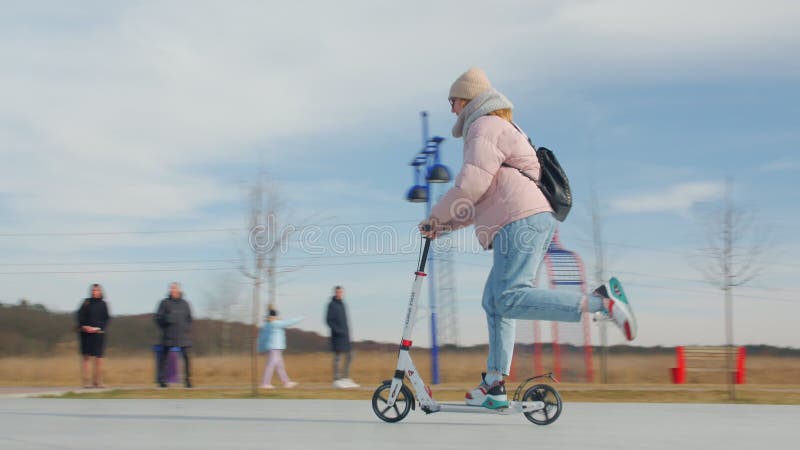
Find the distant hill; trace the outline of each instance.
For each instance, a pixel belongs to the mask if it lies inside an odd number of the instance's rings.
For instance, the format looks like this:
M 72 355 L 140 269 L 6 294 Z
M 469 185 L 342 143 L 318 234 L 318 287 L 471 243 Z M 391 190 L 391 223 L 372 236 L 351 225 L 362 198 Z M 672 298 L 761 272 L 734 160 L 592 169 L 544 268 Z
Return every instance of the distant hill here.
M 51 312 L 41 305 L 22 303 L 14 306 L 0 303 L 0 356 L 37 356 L 57 353 L 70 348 L 77 349 L 77 335 L 75 315 L 71 313 Z M 246 353 L 250 351 L 253 334 L 252 326 L 239 322 L 229 322 L 207 319 L 196 319 L 193 323 L 193 352 L 199 355 L 209 354 Z M 109 327 L 107 349 L 116 354 L 149 352 L 159 339 L 160 335 L 152 314 L 114 316 Z M 287 328 L 288 353 L 328 351 L 328 338 L 313 332 Z M 395 352 L 397 345 L 367 341 L 353 344 L 359 350 L 382 349 Z
M 59 353 L 69 349 L 77 351 L 77 334 L 74 314 L 48 311 L 43 305 L 22 303 L 16 305 L 0 304 L 0 357 L 15 356 L 43 356 Z M 193 352 L 198 355 L 240 353 L 249 353 L 253 334 L 251 325 L 238 322 L 229 322 L 207 319 L 196 319 L 193 326 Z M 109 329 L 107 346 L 110 353 L 119 354 L 150 352 L 154 344 L 158 343 L 159 332 L 153 320 L 153 314 L 114 316 Z M 288 353 L 328 351 L 328 338 L 313 332 L 287 328 Z M 760 345 L 756 346 L 747 346 L 749 355 L 800 356 L 800 350 Z M 624 345 L 609 348 L 610 353 L 649 353 L 674 353 L 673 347 L 641 347 Z M 355 350 L 397 352 L 397 344 L 362 341 L 354 343 Z M 456 352 L 485 351 L 486 345 L 459 347 L 450 345 L 441 347 L 443 351 Z M 561 345 L 561 352 L 578 352 L 582 349 L 567 345 Z M 551 345 L 545 344 L 543 349 L 548 350 Z

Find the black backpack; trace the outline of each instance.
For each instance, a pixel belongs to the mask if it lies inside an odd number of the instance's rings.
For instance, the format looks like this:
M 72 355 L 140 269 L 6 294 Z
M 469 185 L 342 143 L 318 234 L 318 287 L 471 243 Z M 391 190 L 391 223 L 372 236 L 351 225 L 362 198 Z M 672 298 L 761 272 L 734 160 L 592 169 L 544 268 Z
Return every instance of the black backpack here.
M 559 221 L 563 222 L 566 218 L 572 206 L 572 197 L 568 179 L 566 174 L 552 151 L 544 147 L 540 147 L 537 149 L 529 138 L 526 139 L 534 150 L 540 165 L 540 180 L 535 179 L 519 169 L 521 174 L 534 181 L 549 203 L 553 211 L 554 217 Z M 518 131 L 527 137 L 517 125 L 512 123 Z M 503 163 L 504 166 L 512 167 L 507 164 Z

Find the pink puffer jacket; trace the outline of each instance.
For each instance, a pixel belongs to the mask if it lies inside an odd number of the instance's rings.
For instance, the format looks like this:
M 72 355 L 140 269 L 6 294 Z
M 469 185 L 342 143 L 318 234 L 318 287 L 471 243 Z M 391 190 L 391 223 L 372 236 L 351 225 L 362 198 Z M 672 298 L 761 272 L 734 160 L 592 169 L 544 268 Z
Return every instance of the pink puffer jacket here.
M 497 116 L 487 115 L 477 119 L 469 128 L 464 145 L 464 164 L 455 181 L 455 186 L 448 191 L 432 209 L 431 217 L 454 230 L 475 223 L 477 238 L 484 249 L 491 249 L 494 236 L 499 229 L 509 223 L 542 212 L 552 212 L 550 205 L 535 183 L 521 173 L 518 168 L 534 178 L 539 178 L 540 167 L 534 151 L 523 134 L 507 121 Z M 502 166 L 503 162 L 513 167 Z

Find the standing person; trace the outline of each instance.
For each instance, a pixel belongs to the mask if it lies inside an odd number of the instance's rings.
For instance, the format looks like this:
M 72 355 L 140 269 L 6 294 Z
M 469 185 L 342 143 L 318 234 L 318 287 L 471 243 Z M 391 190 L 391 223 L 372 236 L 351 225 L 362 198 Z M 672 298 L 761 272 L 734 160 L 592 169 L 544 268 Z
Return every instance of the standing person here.
M 102 371 L 106 329 L 110 321 L 110 317 L 107 304 L 104 299 L 102 288 L 99 284 L 92 284 L 90 291 L 90 296 L 84 300 L 76 313 L 80 340 L 80 349 L 82 356 L 81 375 L 84 388 L 96 387 L 100 388 L 104 387 L 102 380 Z M 94 369 L 91 384 L 89 378 L 90 358 L 94 358 Z
M 286 337 L 285 328 L 292 326 L 303 320 L 302 317 L 293 319 L 281 320 L 276 309 L 270 308 L 264 325 L 259 332 L 258 342 L 259 352 L 268 352 L 268 360 L 265 367 L 261 389 L 273 389 L 275 388 L 271 383 L 273 373 L 276 369 L 279 377 L 283 383 L 284 387 L 291 388 L 298 386 L 296 382 L 290 380 L 286 372 L 285 365 L 282 355 L 282 351 L 286 349 Z
M 183 293 L 178 282 L 174 282 L 170 285 L 168 296 L 160 302 L 154 320 L 161 330 L 161 341 L 162 351 L 159 356 L 158 373 L 157 378 L 160 387 L 167 387 L 166 377 L 168 357 L 171 347 L 179 347 L 183 356 L 184 364 L 185 386 L 191 388 L 189 349 L 192 344 L 191 338 L 192 316 L 189 302 L 183 298 Z
M 333 354 L 333 387 L 338 388 L 349 388 L 360 387 L 353 380 L 349 378 L 349 371 L 352 360 L 352 354 L 348 322 L 346 308 L 344 304 L 344 289 L 340 286 L 334 287 L 334 294 L 328 305 L 326 319 L 327 324 L 331 329 L 330 340 L 331 350 Z M 344 355 L 344 364 L 340 369 L 340 360 Z
M 512 121 L 512 103 L 492 86 L 483 70 L 472 67 L 452 84 L 449 94 L 450 110 L 458 117 L 451 133 L 457 138 L 464 137 L 463 164 L 453 186 L 432 209 L 430 217 L 420 224 L 421 234 L 435 239 L 441 231 L 457 229 L 474 223 L 477 237 L 483 248 L 493 250 L 493 264 L 484 289 L 482 303 L 487 318 L 489 347 L 486 370 L 479 385 L 465 395 L 466 404 L 497 408 L 508 405 L 503 377 L 509 374 L 515 338 L 515 319 L 579 322 L 584 312 L 600 313 L 617 325 L 628 340 L 633 340 L 637 334 L 636 320 L 619 281 L 614 278 L 588 295 L 533 287 L 533 280 L 555 231 L 557 224 L 548 201 L 531 178 L 538 179 L 540 168 L 537 157 L 527 138 Z

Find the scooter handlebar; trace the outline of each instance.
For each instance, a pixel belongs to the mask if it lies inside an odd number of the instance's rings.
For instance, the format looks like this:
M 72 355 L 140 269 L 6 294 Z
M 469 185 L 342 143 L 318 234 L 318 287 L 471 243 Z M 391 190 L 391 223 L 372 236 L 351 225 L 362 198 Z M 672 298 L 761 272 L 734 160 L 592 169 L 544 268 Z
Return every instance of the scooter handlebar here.
M 418 272 L 424 272 L 425 267 L 430 247 L 432 240 L 428 237 L 423 237 L 423 243 L 422 254 L 421 254 L 418 266 Z

